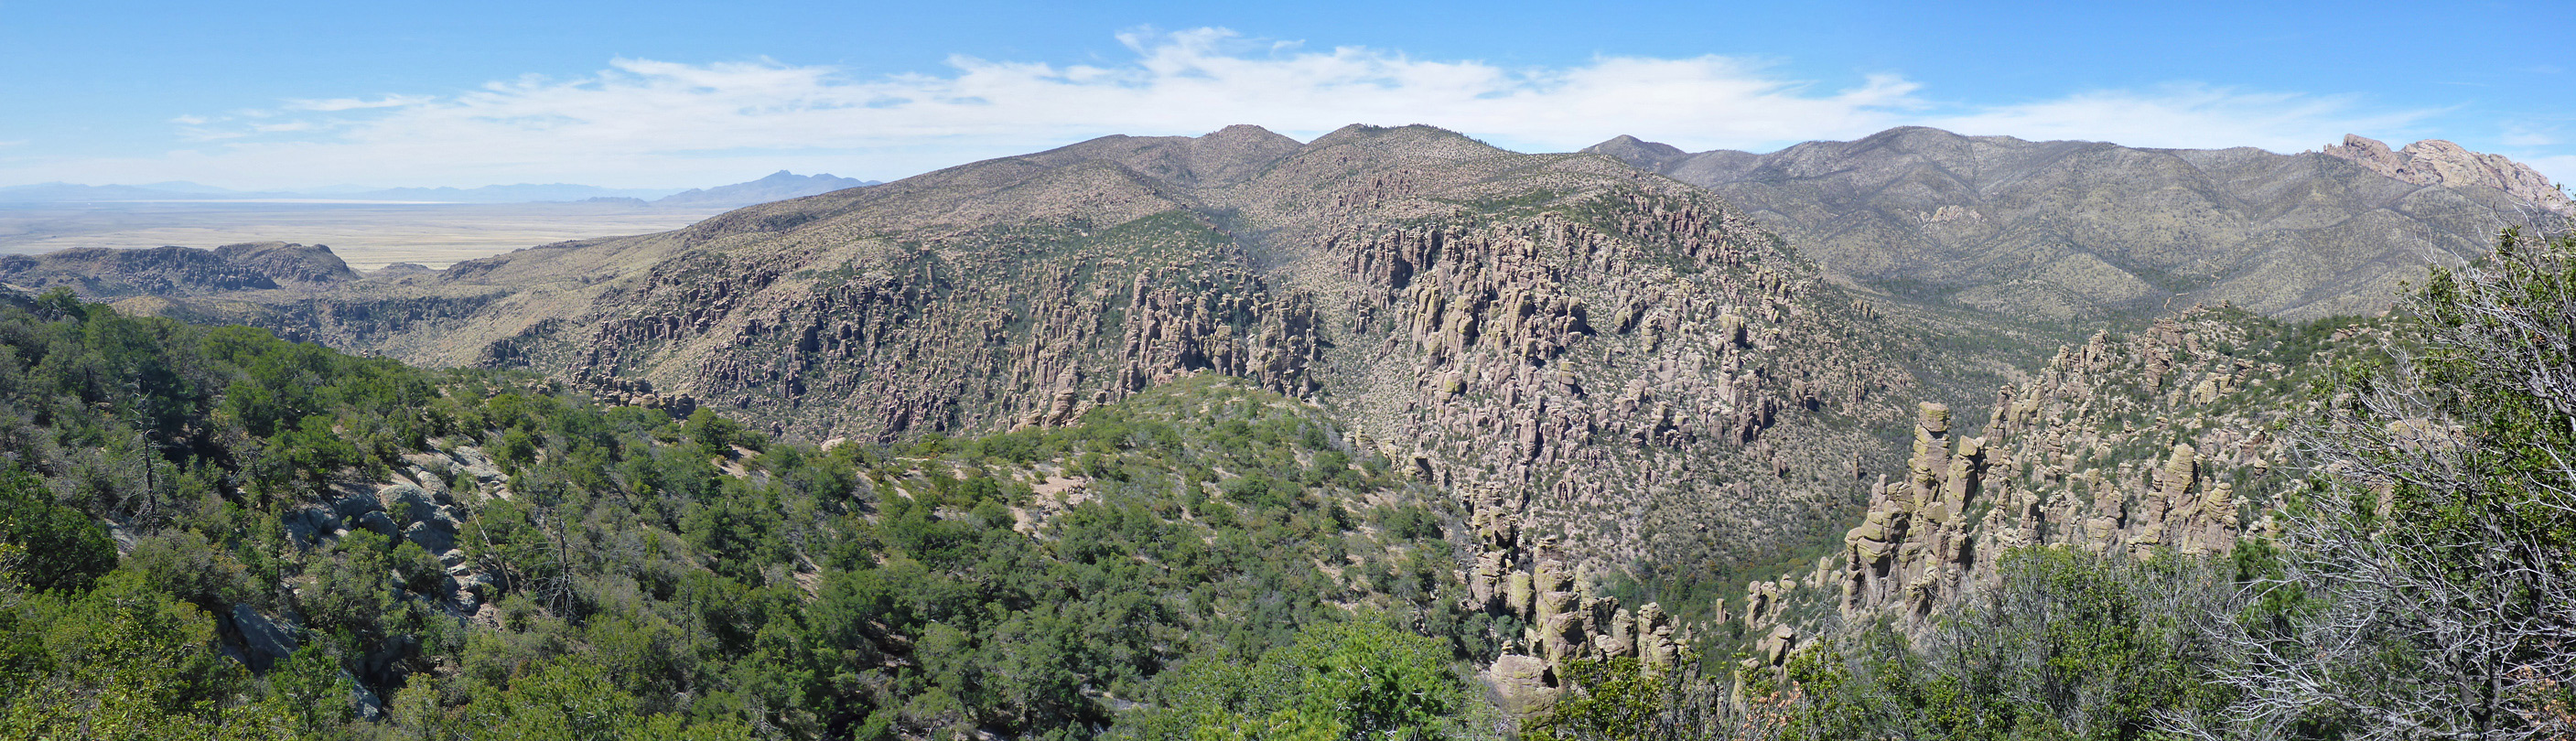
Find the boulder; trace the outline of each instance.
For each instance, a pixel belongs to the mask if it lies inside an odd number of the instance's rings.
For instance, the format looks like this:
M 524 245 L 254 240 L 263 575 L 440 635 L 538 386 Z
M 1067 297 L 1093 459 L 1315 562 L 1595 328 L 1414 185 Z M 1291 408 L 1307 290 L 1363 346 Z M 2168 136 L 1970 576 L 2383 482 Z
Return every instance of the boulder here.
M 1799 636 L 1797 629 L 1793 626 L 1783 624 L 1775 626 L 1762 638 L 1756 642 L 1755 656 L 1770 666 L 1779 666 L 1784 664 L 1787 658 L 1796 648 Z
M 291 655 L 299 646 L 298 631 L 291 624 L 282 626 L 246 604 L 234 604 L 229 612 L 229 621 L 242 640 L 241 659 L 246 667 L 257 673 L 265 673 L 279 661 Z
M 402 539 L 420 546 L 429 553 L 435 555 L 445 554 L 456 549 L 457 533 L 453 526 L 440 527 L 440 523 L 425 521 L 411 523 L 402 530 Z
M 1509 654 L 1497 658 L 1486 674 L 1486 680 L 1493 689 L 1496 708 L 1517 718 L 1531 717 L 1551 709 L 1562 692 L 1559 680 L 1548 661 L 1532 656 Z

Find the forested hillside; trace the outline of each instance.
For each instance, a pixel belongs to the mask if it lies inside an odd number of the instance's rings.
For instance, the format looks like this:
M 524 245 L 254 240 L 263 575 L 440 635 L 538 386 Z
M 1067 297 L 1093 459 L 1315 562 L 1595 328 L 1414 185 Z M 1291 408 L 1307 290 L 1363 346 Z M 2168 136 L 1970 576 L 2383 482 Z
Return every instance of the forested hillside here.
M 678 420 L 659 410 L 602 406 L 529 374 L 427 371 L 278 340 L 259 330 L 126 317 L 57 292 L 10 306 L 0 318 L 0 429 L 11 455 L 0 489 L 8 580 L 0 586 L 0 736 L 69 738 L 798 738 L 1187 736 L 1195 728 L 1349 735 L 1405 728 L 1484 736 L 1496 719 L 1452 663 L 1493 653 L 1493 626 L 1456 608 L 1452 505 L 1351 445 L 1311 407 L 1220 376 L 1184 378 L 1065 426 L 964 440 L 929 437 L 902 447 L 778 445 L 706 411 Z

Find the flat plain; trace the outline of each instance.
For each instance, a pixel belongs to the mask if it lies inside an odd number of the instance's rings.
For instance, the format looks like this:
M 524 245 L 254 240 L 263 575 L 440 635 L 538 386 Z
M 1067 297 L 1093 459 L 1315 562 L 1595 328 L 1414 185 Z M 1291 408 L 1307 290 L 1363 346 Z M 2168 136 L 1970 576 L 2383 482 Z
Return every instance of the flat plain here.
M 728 210 L 721 208 L 657 208 L 625 202 L 482 204 L 366 202 L 245 201 L 134 202 L 0 204 L 0 254 L 36 254 L 77 247 L 137 248 L 173 245 L 206 249 L 230 243 L 274 241 L 327 245 L 353 268 L 369 272 L 392 263 L 409 262 L 439 269 L 456 262 L 567 240 L 652 233 L 683 227 Z

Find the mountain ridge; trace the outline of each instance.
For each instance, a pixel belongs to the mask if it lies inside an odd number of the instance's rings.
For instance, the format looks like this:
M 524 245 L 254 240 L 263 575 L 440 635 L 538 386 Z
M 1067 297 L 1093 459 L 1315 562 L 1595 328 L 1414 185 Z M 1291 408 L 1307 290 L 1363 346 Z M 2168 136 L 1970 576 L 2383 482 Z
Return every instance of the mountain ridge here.
M 1764 155 L 1726 150 L 1689 154 L 1623 137 L 1584 150 L 1711 189 L 1771 224 L 1831 271 L 1899 299 L 1936 306 L 1963 307 L 2024 321 L 2060 322 L 2146 316 L 2191 303 L 2234 303 L 2274 317 L 2299 318 L 2379 311 L 2397 282 L 2420 275 L 2425 264 L 2456 264 L 2479 253 L 2496 230 L 2550 209 L 2524 199 L 2548 195 L 2522 180 L 2405 180 L 2331 153 L 2275 154 L 2252 148 L 2197 150 L 2134 148 L 2102 142 L 2026 141 L 2010 137 L 1966 136 L 1927 127 L 1900 127 L 1849 142 L 1807 142 Z M 2529 173 L 2497 164 L 2487 171 Z

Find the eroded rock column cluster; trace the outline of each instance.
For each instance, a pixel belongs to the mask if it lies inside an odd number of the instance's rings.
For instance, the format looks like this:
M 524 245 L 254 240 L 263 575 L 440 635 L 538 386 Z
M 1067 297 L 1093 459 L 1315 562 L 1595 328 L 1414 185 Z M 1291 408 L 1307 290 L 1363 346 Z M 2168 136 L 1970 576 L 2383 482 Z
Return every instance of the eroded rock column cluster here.
M 2238 486 L 2267 480 L 2282 444 L 2268 429 L 2285 413 L 2278 404 L 2241 404 L 2238 394 L 2287 392 L 2286 366 L 2254 360 L 2246 329 L 2224 310 L 2194 309 L 2132 337 L 2116 339 L 2106 333 L 2062 350 L 2031 382 L 2000 388 L 1981 436 L 1954 440 L 1949 409 L 1939 404 L 1921 405 L 1907 480 L 1878 485 L 1863 523 L 1846 533 L 1841 607 L 1847 613 L 1894 611 L 1919 620 L 1976 582 L 1993 578 L 1995 557 L 2016 546 L 2051 545 L 2141 557 L 2165 550 L 2187 555 L 2225 553 L 2248 526 Z
M 1518 636 L 1505 636 L 1504 653 L 1487 670 L 1487 679 L 1503 697 L 1506 710 L 1520 715 L 1544 710 L 1566 689 L 1562 680 L 1566 668 L 1576 661 L 1634 658 L 1645 672 L 1660 674 L 1676 667 L 1688 638 L 1656 602 L 1628 610 L 1615 597 L 1593 595 L 1588 569 L 1556 558 L 1556 539 L 1542 535 L 1531 548 L 1523 548 L 1516 516 L 1502 514 L 1481 517 L 1475 522 L 1480 550 L 1468 582 L 1472 609 L 1514 619 L 1505 623 L 1523 626 Z M 1486 507 L 1479 512 L 1501 512 L 1500 508 Z
M 1954 591 L 1979 554 L 1966 512 L 1979 493 L 1988 462 L 1983 438 L 1952 439 L 1950 410 L 1945 404 L 1920 403 L 1907 479 L 1878 485 L 1864 522 L 1845 536 L 1850 567 L 1842 601 L 1846 610 L 1865 605 L 1901 604 L 1913 614 L 1927 614 L 1939 596 Z

